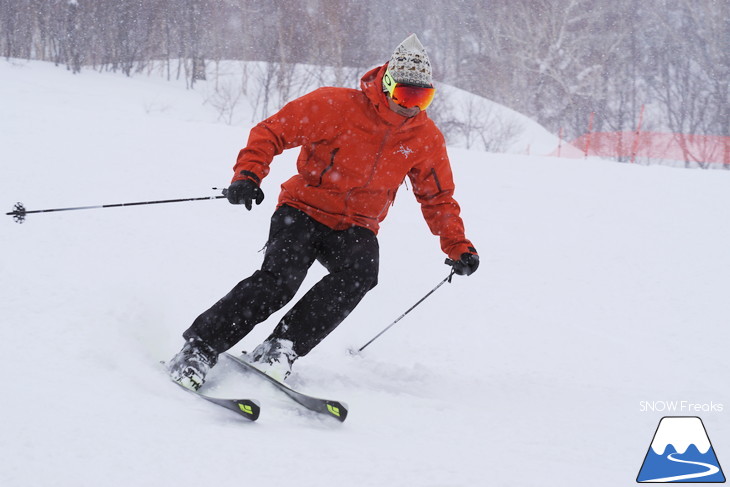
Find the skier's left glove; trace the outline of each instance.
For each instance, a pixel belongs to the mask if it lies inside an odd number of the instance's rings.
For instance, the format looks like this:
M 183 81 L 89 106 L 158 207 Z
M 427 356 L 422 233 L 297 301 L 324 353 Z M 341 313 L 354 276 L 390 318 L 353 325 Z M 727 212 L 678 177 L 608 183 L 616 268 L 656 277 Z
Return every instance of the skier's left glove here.
M 451 260 L 447 260 L 447 263 L 453 267 L 455 274 L 468 276 L 474 273 L 479 266 L 479 256 L 474 253 L 464 252 L 458 261 Z

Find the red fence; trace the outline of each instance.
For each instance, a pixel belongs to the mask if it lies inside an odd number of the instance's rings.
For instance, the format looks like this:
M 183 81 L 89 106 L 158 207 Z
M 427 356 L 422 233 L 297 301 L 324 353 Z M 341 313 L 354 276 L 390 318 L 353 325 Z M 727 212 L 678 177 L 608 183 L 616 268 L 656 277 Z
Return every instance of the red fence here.
M 645 160 L 658 160 L 677 161 L 707 167 L 712 164 L 722 164 L 730 167 L 730 137 L 670 133 L 625 131 L 627 132 L 597 132 L 585 134 L 567 144 L 562 142 L 551 155 L 559 157 L 581 157 L 594 156 L 614 158 L 634 162 Z

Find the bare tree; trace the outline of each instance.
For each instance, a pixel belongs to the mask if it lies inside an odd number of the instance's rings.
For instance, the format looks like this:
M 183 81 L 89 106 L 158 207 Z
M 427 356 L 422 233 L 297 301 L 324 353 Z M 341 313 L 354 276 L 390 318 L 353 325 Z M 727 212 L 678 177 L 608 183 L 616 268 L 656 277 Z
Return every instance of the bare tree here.
M 208 64 L 226 59 L 271 62 L 266 70 L 251 69 L 251 78 L 260 78 L 264 92 L 256 98 L 257 113 L 265 113 L 300 93 L 317 70 L 322 82 L 356 87 L 355 73 L 387 60 L 393 47 L 411 32 L 418 32 L 432 59 L 435 79 L 503 104 L 526 114 L 556 133 L 562 129 L 568 137 L 583 134 L 590 116 L 595 122 L 593 129 L 623 132 L 634 128 L 641 105 L 654 107 L 644 125 L 675 132 L 730 136 L 730 80 L 730 3 L 725 0 L 613 0 L 425 0 L 414 2 L 336 0 L 0 0 L 0 56 L 47 60 L 79 73 L 85 66 L 100 70 L 118 70 L 129 75 L 144 69 L 165 69 L 168 78 L 184 78 L 190 88 L 209 74 Z M 460 107 L 467 122 L 461 130 L 468 144 L 478 144 L 474 108 Z M 730 143 L 726 143 L 726 164 L 730 168 Z M 295 69 L 301 63 L 321 68 Z M 334 76 L 320 66 L 334 66 Z M 458 108 L 441 105 L 443 110 Z
M 652 18 L 655 36 L 650 47 L 655 64 L 652 76 L 648 78 L 653 94 L 663 107 L 667 127 L 674 133 L 683 153 L 686 164 L 696 163 L 703 167 L 709 167 L 700 154 L 695 154 L 687 140 L 688 134 L 711 133 L 729 136 L 728 121 L 728 80 L 730 76 L 730 55 L 726 52 L 730 34 L 727 16 L 719 22 L 715 19 L 719 13 L 713 9 L 700 7 L 694 2 L 684 0 L 680 2 L 666 2 L 663 9 L 656 9 Z M 728 11 L 726 4 L 723 11 Z

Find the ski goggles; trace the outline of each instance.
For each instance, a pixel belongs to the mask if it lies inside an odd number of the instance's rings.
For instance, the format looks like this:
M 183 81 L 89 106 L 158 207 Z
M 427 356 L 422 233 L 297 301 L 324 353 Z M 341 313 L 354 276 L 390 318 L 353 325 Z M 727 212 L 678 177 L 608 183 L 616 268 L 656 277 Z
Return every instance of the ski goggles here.
M 400 83 L 396 83 L 387 69 L 383 77 L 383 83 L 385 90 L 394 102 L 401 106 L 408 108 L 418 107 L 423 111 L 430 105 L 433 100 L 436 91 L 434 87 L 425 87 Z

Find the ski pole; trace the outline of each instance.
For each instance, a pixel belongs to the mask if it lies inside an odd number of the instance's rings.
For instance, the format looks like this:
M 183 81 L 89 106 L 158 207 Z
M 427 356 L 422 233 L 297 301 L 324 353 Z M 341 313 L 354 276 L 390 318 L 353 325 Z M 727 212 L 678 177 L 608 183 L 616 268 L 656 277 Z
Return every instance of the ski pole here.
M 417 302 L 397 318 L 389 325 L 369 341 L 359 348 L 358 352 L 362 352 L 365 348 L 382 335 L 421 303 L 443 285 L 447 282 L 451 282 L 452 277 L 455 271 L 452 266 L 452 268 L 448 276 L 441 281 L 430 291 Z M 453 261 L 447 259 L 445 263 L 452 265 Z
M 16 223 L 24 223 L 27 214 L 69 211 L 109 208 L 118 207 L 147 205 L 182 202 L 219 199 L 226 198 L 227 189 L 222 189 L 222 195 L 215 196 L 188 198 L 148 201 L 134 202 L 85 206 L 78 207 L 54 208 L 35 210 L 26 210 L 23 204 L 19 202 L 15 204 L 14 211 L 5 213 L 12 217 Z M 220 188 L 211 188 L 215 190 Z

